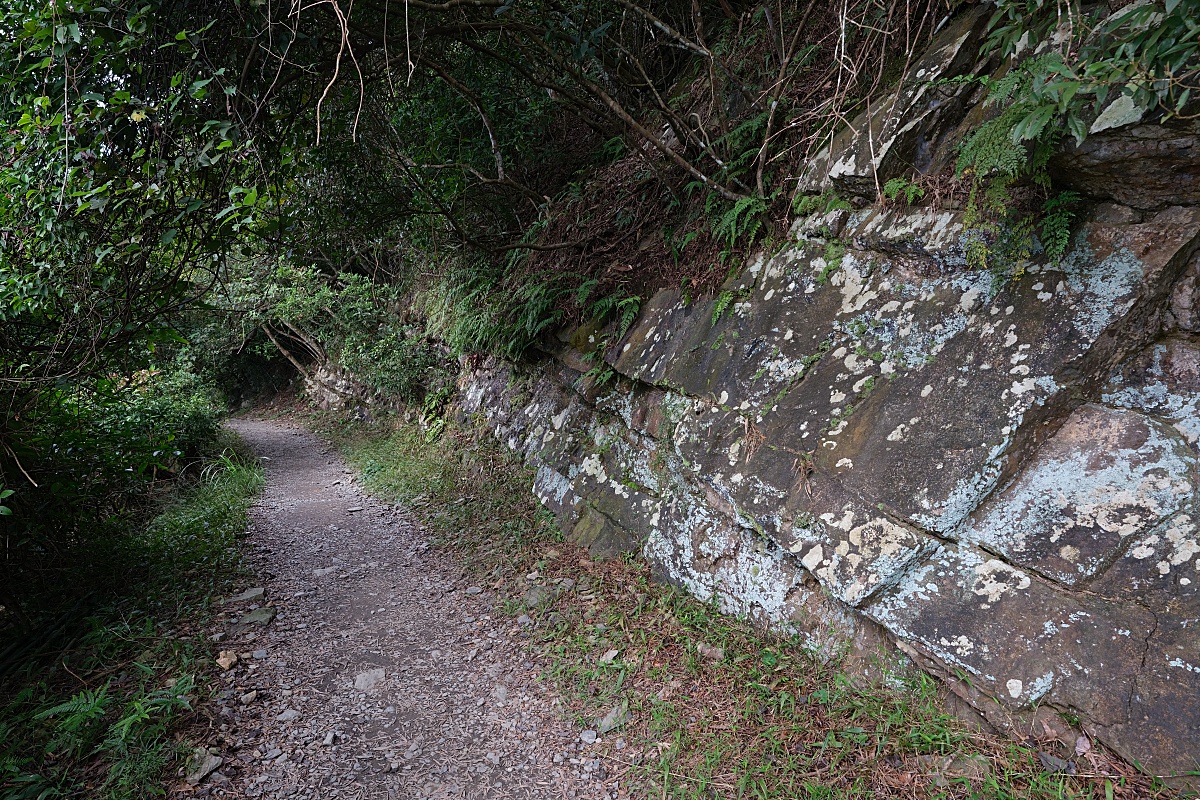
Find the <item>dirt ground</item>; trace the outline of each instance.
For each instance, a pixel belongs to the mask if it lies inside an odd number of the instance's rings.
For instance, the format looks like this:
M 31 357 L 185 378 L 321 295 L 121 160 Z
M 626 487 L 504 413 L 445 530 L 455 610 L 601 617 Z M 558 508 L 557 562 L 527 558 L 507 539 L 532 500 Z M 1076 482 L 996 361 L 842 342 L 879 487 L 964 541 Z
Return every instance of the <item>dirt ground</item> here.
M 193 782 L 192 796 L 288 798 L 602 798 L 624 796 L 566 718 L 559 701 L 538 679 L 541 668 L 520 645 L 521 628 L 495 609 L 489 587 L 471 585 L 448 558 L 430 549 L 417 525 L 399 509 L 371 499 L 357 485 L 337 454 L 308 431 L 288 423 L 241 419 L 229 424 L 263 460 L 267 485 L 252 513 L 246 555 L 264 595 L 226 603 L 212 637 L 224 669 L 212 719 L 210 774 Z

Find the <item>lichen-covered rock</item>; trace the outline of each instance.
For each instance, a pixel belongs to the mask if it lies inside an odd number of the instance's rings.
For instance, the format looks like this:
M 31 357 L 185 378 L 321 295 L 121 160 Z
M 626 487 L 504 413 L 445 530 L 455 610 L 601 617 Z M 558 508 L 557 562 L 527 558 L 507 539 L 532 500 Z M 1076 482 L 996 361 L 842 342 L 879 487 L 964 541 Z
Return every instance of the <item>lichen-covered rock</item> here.
M 1090 405 L 1076 410 L 1052 439 L 1040 449 L 1009 486 L 955 532 L 956 537 L 1002 555 L 1006 561 L 1066 585 L 1074 585 L 1093 576 L 1111 564 L 1134 538 L 1159 526 L 1188 503 L 1195 492 L 1196 458 L 1174 429 L 1142 414 Z
M 819 194 L 831 186 L 843 196 L 875 197 L 885 181 L 916 169 L 926 173 L 933 165 L 944 166 L 949 136 L 958 126 L 964 111 L 975 97 L 977 87 L 969 83 L 950 83 L 945 80 L 967 73 L 975 64 L 987 17 L 984 8 L 978 5 L 955 18 L 938 36 L 926 52 L 910 65 L 900 86 L 891 94 L 857 118 L 811 161 L 800 179 L 801 193 Z
M 845 425 L 829 431 L 819 447 L 826 460 L 847 465 L 840 477 L 850 487 L 921 526 L 945 534 L 952 532 L 981 501 L 1012 474 L 1072 407 L 1080 391 L 1089 391 L 1117 360 L 1154 337 L 1163 300 L 1172 278 L 1191 252 L 1200 223 L 1200 209 L 1176 209 L 1160 214 L 1154 223 L 1087 225 L 1078 237 L 1075 250 L 1058 269 L 1043 269 L 989 297 L 979 285 L 964 288 L 956 304 L 942 299 L 921 327 L 940 334 L 928 348 L 932 358 L 894 374 L 861 403 Z
M 946 210 L 863 209 L 838 220 L 839 240 L 828 224 L 799 224 L 783 250 L 754 261 L 710 300 L 689 302 L 674 290 L 656 293 L 624 335 L 592 327 L 565 333 L 545 363 L 521 370 L 491 361 L 463 378 L 464 407 L 485 415 L 494 434 L 537 469 L 533 489 L 572 537 L 600 555 L 640 547 L 658 577 L 733 612 L 806 636 L 813 647 L 831 654 L 839 640 L 877 648 L 883 636 L 938 674 L 972 676 L 963 698 L 998 723 L 1040 705 L 1078 715 L 1089 732 L 1156 772 L 1188 769 L 1200 752 L 1200 640 L 1200 540 L 1196 532 L 1200 395 L 1200 341 L 1179 331 L 1162 336 L 1173 294 L 1197 254 L 1200 207 L 1173 207 L 1148 214 L 1112 204 L 1099 206 L 1081 225 L 1062 263 L 1028 262 L 1023 277 L 1006 282 L 965 267 L 962 217 Z M 585 379 L 582 349 L 597 348 L 615 376 L 605 384 Z
M 866 613 L 897 635 L 952 669 L 967 672 L 976 688 L 982 687 L 1002 706 L 1013 710 L 1046 703 L 1084 717 L 1099 731 L 1132 724 L 1148 715 L 1137 696 L 1148 640 L 1156 630 L 1155 614 L 1135 603 L 1122 603 L 1057 587 L 990 554 L 973 548 L 946 546 L 889 594 L 866 608 Z M 1178 721 L 1158 718 L 1141 723 L 1146 730 L 1182 736 L 1188 727 Z M 1124 754 L 1163 764 L 1160 754 L 1133 746 Z
M 1200 450 L 1200 340 L 1170 337 L 1155 344 L 1121 366 L 1106 385 L 1102 397 L 1104 402 L 1114 407 L 1134 409 L 1170 422 L 1191 446 Z

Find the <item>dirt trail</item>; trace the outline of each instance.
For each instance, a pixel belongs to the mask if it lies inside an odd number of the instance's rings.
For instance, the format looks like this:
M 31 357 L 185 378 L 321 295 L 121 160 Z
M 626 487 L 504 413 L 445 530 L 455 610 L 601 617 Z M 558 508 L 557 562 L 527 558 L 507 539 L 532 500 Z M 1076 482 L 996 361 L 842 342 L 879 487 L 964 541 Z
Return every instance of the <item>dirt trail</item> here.
M 264 460 L 269 481 L 253 512 L 247 551 L 266 598 L 228 604 L 217 634 L 220 649 L 237 654 L 238 662 L 225 672 L 214 719 L 221 766 L 198 786 L 195 793 L 217 797 L 324 798 L 605 798 L 602 770 L 563 719 L 554 697 L 536 681 L 539 668 L 517 644 L 518 631 L 508 619 L 492 610 L 489 590 L 468 584 L 449 559 L 429 549 L 420 530 L 405 514 L 364 494 L 336 454 L 307 431 L 278 422 L 235 420 L 229 424 Z M 277 611 L 269 625 L 237 623 L 258 607 Z

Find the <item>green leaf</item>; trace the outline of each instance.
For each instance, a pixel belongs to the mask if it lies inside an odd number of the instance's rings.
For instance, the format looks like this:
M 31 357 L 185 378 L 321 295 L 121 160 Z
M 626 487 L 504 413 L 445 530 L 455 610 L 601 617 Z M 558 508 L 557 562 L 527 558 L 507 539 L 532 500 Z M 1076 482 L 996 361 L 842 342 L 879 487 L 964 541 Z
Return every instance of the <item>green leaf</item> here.
M 1078 116 L 1072 115 L 1067 117 L 1066 123 L 1068 132 L 1072 135 L 1077 146 L 1081 145 L 1085 139 L 1088 133 L 1087 124 Z

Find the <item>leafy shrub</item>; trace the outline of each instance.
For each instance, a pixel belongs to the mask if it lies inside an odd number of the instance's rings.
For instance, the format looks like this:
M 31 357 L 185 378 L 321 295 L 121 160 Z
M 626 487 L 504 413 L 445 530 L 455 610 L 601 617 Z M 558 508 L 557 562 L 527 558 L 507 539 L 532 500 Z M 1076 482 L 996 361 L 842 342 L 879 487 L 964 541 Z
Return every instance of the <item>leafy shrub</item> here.
M 158 493 L 191 467 L 216 444 L 218 433 L 218 406 L 215 395 L 194 376 L 182 370 L 148 370 L 126 380 L 110 378 L 43 392 L 14 419 L 9 420 L 10 451 L 0 456 L 10 514 L 0 515 L 0 533 L 8 543 L 6 557 L 0 564 L 0 603 L 14 612 L 61 580 L 61 570 L 76 558 L 91 558 L 87 554 L 117 546 L 127 530 L 150 510 Z M 86 583 L 75 581 L 59 587 L 56 602 L 68 602 L 89 590 Z M 56 604 L 39 604 L 51 610 Z
M 1104 3 L 1088 7 L 1054 4 L 1039 0 L 1000 0 L 990 24 L 990 34 L 982 49 L 986 55 L 996 53 L 1011 60 L 1011 68 L 999 79 L 980 78 L 988 90 L 988 104 L 1004 109 L 964 142 L 958 164 L 960 173 L 970 168 L 980 177 L 996 176 L 1013 178 L 1025 173 L 1038 177 L 1048 155 L 1047 149 L 1067 130 L 1079 144 L 1087 137 L 1089 120 L 1104 107 L 1114 91 L 1128 97 L 1132 106 L 1167 119 L 1184 114 L 1200 71 L 1200 23 L 1191 4 L 1175 0 L 1152 0 L 1130 4 L 1112 14 Z
M 346 273 L 329 276 L 312 267 L 298 267 L 282 264 L 247 273 L 231 288 L 228 300 L 233 307 L 242 309 L 243 319 L 270 336 L 271 347 L 287 348 L 291 358 L 345 368 L 374 389 L 408 402 L 419 403 L 428 391 L 436 391 L 452 380 L 448 355 L 426 337 L 422 325 L 404 321 L 403 309 L 411 301 L 396 287 L 376 283 L 364 276 Z

